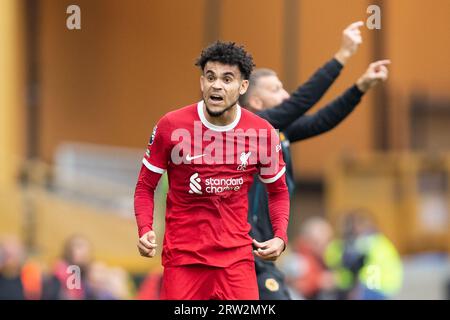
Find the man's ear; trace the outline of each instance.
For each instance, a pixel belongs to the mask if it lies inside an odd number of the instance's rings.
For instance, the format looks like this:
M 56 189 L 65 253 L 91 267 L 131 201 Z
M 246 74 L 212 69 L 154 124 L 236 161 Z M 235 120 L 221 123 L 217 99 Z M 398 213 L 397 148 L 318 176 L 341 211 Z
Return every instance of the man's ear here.
M 203 81 L 204 83 L 204 77 L 205 76 L 201 75 L 200 80 L 200 86 L 202 93 L 204 89 Z
M 239 91 L 240 95 L 242 95 L 246 93 L 249 85 L 249 80 L 243 80 L 240 86 Z

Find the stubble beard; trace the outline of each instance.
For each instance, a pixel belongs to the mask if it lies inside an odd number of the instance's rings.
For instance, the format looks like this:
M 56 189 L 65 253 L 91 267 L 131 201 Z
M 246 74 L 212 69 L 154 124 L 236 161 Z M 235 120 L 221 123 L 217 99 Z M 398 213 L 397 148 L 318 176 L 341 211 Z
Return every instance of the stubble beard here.
M 207 103 L 206 102 L 204 98 L 204 102 L 206 109 L 206 110 L 209 116 L 214 117 L 219 117 L 223 115 L 223 114 L 229 110 L 235 105 L 238 103 L 239 99 L 240 98 L 236 99 L 234 103 L 231 104 L 227 107 L 221 111 L 217 111 L 217 112 L 210 110 Z

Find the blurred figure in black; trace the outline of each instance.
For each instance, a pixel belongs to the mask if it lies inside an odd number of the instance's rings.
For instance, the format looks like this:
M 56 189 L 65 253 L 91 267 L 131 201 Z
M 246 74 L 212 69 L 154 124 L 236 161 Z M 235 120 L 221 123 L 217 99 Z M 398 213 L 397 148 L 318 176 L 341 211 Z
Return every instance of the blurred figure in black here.
M 295 183 L 290 147 L 291 143 L 298 142 L 330 131 L 343 121 L 357 106 L 366 92 L 388 78 L 388 68 L 389 60 L 382 60 L 370 64 L 365 73 L 343 93 L 314 114 L 304 114 L 318 102 L 339 75 L 343 67 L 356 52 L 362 41 L 361 33 L 359 29 L 365 24 L 361 21 L 350 24 L 344 31 L 340 48 L 333 57 L 323 66 L 317 70 L 309 80 L 290 95 L 283 87 L 282 83 L 275 72 L 269 69 L 258 69 L 253 71 L 250 77 L 250 83 L 246 94 L 241 96 L 240 104 L 268 121 L 276 129 L 280 130 L 280 146 L 286 166 L 286 181 L 291 199 L 294 195 Z M 264 185 L 256 176 L 249 192 L 249 222 L 252 228 L 250 234 L 254 240 L 255 249 L 263 247 L 266 240 L 273 238 L 272 226 L 269 214 L 267 193 Z M 272 261 L 268 261 L 255 257 L 255 265 L 258 281 L 259 295 L 261 300 L 277 300 L 290 299 L 284 280 L 284 276 Z

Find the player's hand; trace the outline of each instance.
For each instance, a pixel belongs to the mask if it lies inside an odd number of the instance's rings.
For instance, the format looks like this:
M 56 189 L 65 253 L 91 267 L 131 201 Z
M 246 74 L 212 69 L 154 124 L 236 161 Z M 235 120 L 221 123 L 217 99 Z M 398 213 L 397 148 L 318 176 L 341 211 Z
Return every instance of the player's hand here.
M 343 31 L 342 36 L 341 46 L 338 52 L 336 53 L 335 58 L 343 65 L 345 65 L 350 57 L 355 54 L 359 46 L 362 42 L 361 31 L 358 29 L 364 25 L 364 21 L 358 21 L 351 24 Z
M 364 74 L 360 77 L 356 83 L 357 86 L 360 91 L 365 92 L 379 83 L 388 79 L 388 71 L 387 66 L 392 62 L 389 60 L 380 60 L 370 64 L 368 68 Z
M 157 244 L 156 243 L 156 236 L 154 231 L 150 231 L 146 233 L 139 239 L 137 246 L 141 255 L 141 256 L 150 258 L 155 257 Z
M 285 243 L 284 242 L 281 238 L 276 237 L 264 242 L 258 242 L 257 240 L 253 239 L 253 243 L 254 245 L 257 249 L 253 251 L 256 256 L 264 260 L 274 261 L 280 256 L 283 251 L 285 247 Z

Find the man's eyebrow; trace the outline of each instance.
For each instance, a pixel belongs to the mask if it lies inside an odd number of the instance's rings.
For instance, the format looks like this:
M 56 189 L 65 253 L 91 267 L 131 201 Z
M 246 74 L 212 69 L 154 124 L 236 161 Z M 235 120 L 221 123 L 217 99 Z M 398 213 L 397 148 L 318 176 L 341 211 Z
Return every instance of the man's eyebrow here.
M 227 72 L 225 72 L 221 75 L 224 76 L 230 76 L 235 77 L 235 74 L 233 72 L 229 71 Z M 207 70 L 206 69 L 205 74 L 211 74 L 215 75 L 215 72 L 211 70 Z

